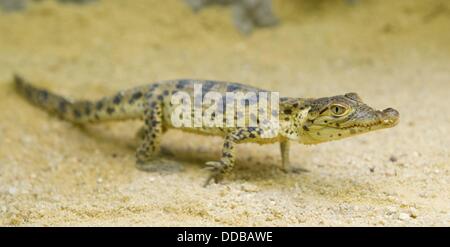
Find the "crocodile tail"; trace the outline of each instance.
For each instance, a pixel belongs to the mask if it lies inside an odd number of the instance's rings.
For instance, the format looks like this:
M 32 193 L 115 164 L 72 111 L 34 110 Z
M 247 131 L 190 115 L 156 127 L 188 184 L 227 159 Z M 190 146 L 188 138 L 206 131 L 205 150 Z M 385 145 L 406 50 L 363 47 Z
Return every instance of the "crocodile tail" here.
M 114 97 L 107 97 L 97 101 L 89 101 L 83 100 L 73 101 L 62 96 L 56 94 L 45 89 L 39 88 L 34 86 L 18 75 L 14 75 L 14 81 L 15 87 L 17 92 L 33 104 L 51 113 L 56 115 L 65 120 L 79 124 L 112 120 L 124 119 L 140 117 L 143 111 L 141 103 L 137 104 L 117 104 L 117 95 Z M 128 95 L 122 93 L 121 95 Z

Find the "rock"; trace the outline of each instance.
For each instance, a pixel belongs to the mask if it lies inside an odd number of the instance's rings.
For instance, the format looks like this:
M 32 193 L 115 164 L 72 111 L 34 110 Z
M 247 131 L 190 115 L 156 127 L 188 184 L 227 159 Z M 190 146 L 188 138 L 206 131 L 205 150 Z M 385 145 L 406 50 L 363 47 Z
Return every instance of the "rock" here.
M 27 0 L 0 0 L 0 8 L 4 10 L 6 12 L 10 12 L 23 10 L 26 6 L 27 4 Z
M 409 210 L 409 215 L 410 217 L 415 219 L 416 217 L 417 219 L 417 209 L 413 207 L 412 206 Z
M 398 159 L 396 156 L 392 155 L 392 157 L 391 155 L 389 159 L 391 162 L 395 162 L 399 160 Z
M 410 219 L 410 215 L 405 213 L 400 213 L 398 217 L 399 219 L 405 221 Z
M 248 183 L 244 184 L 241 187 L 242 190 L 246 192 L 258 192 L 259 190 L 259 189 L 256 185 L 252 184 L 246 184 Z
M 276 25 L 278 23 L 278 19 L 273 12 L 272 4 L 272 0 L 185 0 L 188 5 L 195 11 L 199 10 L 206 6 L 214 4 L 225 5 L 230 5 L 232 9 L 233 19 L 235 26 L 244 34 L 248 34 L 252 31 L 254 27 L 264 27 Z
M 422 198 L 428 198 L 428 194 L 425 192 L 423 192 L 418 195 Z

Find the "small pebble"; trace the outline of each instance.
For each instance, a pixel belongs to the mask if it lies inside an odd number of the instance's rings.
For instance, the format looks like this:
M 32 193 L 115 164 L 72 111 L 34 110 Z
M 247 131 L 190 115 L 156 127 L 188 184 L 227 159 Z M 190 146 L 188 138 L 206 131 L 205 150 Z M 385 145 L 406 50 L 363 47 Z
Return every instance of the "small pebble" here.
M 389 160 L 392 162 L 397 162 L 398 160 L 396 156 L 392 155 L 393 156 L 390 156 Z
M 427 198 L 428 197 L 427 193 L 423 192 L 418 195 L 422 198 Z
M 256 185 L 250 184 L 243 184 L 241 187 L 242 190 L 246 192 L 258 192 L 259 190 L 259 189 Z
M 413 207 L 411 207 L 409 211 L 409 215 L 410 217 L 415 219 L 416 217 L 417 219 L 417 209 Z
M 398 217 L 399 219 L 405 221 L 405 220 L 409 220 L 410 219 L 410 215 L 409 215 L 405 213 L 400 213 Z

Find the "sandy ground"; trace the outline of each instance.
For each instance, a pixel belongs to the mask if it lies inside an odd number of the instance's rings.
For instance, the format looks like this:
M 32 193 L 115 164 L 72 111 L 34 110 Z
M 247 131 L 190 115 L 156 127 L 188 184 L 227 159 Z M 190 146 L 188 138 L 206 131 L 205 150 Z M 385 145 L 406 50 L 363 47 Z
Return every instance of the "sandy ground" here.
M 275 2 L 275 9 L 283 24 L 277 28 L 259 30 L 249 37 L 242 37 L 234 28 L 226 8 L 211 7 L 195 15 L 179 0 L 127 1 L 113 0 L 81 6 L 59 5 L 47 0 L 23 12 L 0 15 L 0 225 L 36 225 L 40 226 L 75 225 L 216 226 L 450 226 L 450 4 L 446 1 L 361 1 L 353 6 L 340 1 L 285 0 Z M 141 124 L 134 122 L 100 124 L 81 129 L 55 118 L 32 106 L 15 94 L 11 86 L 11 76 L 16 71 L 37 83 L 67 96 L 94 99 L 117 90 L 154 81 L 184 77 L 238 81 L 277 91 L 286 96 L 311 97 L 329 96 L 352 91 L 358 92 L 368 104 L 380 109 L 392 107 L 401 111 L 401 122 L 397 127 L 339 141 L 312 146 L 294 144 L 291 153 L 294 164 L 311 170 L 302 174 L 285 174 L 279 171 L 280 158 L 277 145 L 246 144 L 239 146 L 237 168 L 223 183 L 202 188 L 207 173 L 202 169 L 204 161 L 218 159 L 222 140 L 214 137 L 200 137 L 175 131 L 169 132 L 163 142 L 165 150 L 175 155 L 181 165 L 152 173 L 139 172 L 134 166 L 134 133 Z

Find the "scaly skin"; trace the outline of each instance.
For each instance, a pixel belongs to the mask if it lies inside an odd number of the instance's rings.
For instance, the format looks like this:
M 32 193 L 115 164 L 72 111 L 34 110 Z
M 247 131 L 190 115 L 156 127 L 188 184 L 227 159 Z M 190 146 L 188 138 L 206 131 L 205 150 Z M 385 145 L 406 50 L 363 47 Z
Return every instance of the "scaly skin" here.
M 235 150 L 237 143 L 252 142 L 261 144 L 279 142 L 282 155 L 282 164 L 283 170 L 288 170 L 290 141 L 306 144 L 315 144 L 344 138 L 371 131 L 395 126 L 399 120 L 399 114 L 396 110 L 389 108 L 382 111 L 375 110 L 363 103 L 356 93 L 348 93 L 344 95 L 314 99 L 290 98 L 280 98 L 279 111 L 279 130 L 275 136 L 268 138 L 262 133 L 271 129 L 259 127 L 179 127 L 184 131 L 193 132 L 199 134 L 224 136 L 221 160 L 205 163 L 212 172 L 205 185 L 212 180 L 218 181 L 233 168 L 235 161 Z M 144 119 L 145 125 L 138 133 L 142 140 L 136 154 L 136 163 L 138 168 L 147 170 L 157 163 L 161 163 L 159 155 L 161 136 L 168 128 L 175 128 L 170 118 L 174 108 L 171 103 L 171 96 L 178 92 L 185 92 L 194 97 L 194 83 L 201 83 L 203 95 L 209 92 L 217 92 L 221 93 L 230 92 L 268 92 L 263 90 L 237 83 L 201 80 L 183 80 L 163 81 L 121 92 L 94 102 L 90 101 L 72 101 L 43 89 L 34 87 L 19 76 L 15 76 L 15 82 L 16 90 L 31 102 L 64 119 L 77 124 L 83 124 L 111 120 L 133 119 L 137 118 Z M 236 121 L 244 117 L 236 111 L 234 117 Z M 258 116 L 251 116 L 260 120 Z M 247 102 L 251 105 L 256 102 Z

